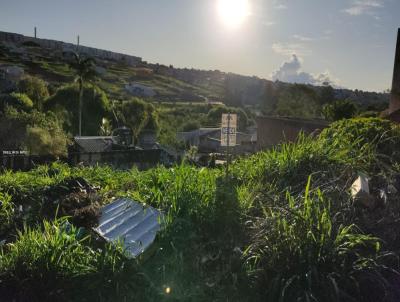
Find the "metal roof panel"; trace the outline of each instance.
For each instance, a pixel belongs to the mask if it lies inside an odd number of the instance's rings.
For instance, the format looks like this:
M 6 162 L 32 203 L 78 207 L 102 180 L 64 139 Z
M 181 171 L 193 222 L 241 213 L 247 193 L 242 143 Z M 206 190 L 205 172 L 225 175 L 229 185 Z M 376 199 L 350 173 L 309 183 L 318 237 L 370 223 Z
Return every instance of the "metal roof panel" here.
M 108 242 L 119 242 L 121 239 L 126 250 L 134 257 L 136 257 L 145 251 L 152 243 L 155 239 L 157 233 L 162 227 L 163 214 L 157 209 L 150 207 L 144 207 L 143 205 L 128 198 L 121 198 L 105 206 L 101 210 L 101 215 L 99 219 L 99 225 L 93 230 L 95 231 Z

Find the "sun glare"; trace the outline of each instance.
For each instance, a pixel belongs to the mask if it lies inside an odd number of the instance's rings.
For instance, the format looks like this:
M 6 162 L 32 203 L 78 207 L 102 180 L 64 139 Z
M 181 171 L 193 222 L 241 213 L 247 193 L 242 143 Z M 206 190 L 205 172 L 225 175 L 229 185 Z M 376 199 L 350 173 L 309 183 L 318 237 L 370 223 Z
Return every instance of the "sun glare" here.
M 243 24 L 244 21 L 246 20 L 250 13 L 250 5 L 248 0 L 218 0 L 217 6 L 219 15 L 223 23 L 228 27 L 232 28 L 236 28 Z

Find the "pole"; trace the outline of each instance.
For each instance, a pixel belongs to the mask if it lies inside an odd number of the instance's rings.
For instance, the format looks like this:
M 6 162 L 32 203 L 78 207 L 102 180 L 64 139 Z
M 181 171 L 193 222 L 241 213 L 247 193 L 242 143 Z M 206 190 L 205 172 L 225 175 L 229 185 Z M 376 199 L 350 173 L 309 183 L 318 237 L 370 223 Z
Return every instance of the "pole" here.
M 37 38 L 37 29 L 35 25 L 34 30 L 34 38 Z
M 230 136 L 230 113 L 228 113 L 228 117 L 227 134 L 227 141 L 226 158 L 226 179 L 228 180 L 229 171 L 229 167 L 230 161 L 229 154 Z

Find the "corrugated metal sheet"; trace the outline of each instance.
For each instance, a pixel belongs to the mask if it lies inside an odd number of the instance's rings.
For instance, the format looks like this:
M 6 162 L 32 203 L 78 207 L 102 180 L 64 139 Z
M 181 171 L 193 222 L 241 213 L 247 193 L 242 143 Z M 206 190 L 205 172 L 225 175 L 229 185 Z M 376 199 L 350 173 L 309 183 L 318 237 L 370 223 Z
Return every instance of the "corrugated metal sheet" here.
M 161 212 L 151 207 L 144 207 L 139 203 L 127 198 L 122 198 L 114 201 L 114 202 L 103 207 L 101 211 L 101 215 L 99 219 L 99 226 L 94 229 L 96 232 L 106 240 L 110 242 L 115 242 L 119 240 L 123 242 L 126 249 L 133 257 L 136 257 L 145 251 L 154 241 L 157 233 L 161 228 L 163 217 Z
M 76 144 L 80 147 L 81 147 L 84 152 L 104 152 L 111 151 L 112 149 L 113 141 L 113 137 L 109 136 L 94 136 L 90 137 L 84 136 L 86 137 L 74 137 L 74 140 Z

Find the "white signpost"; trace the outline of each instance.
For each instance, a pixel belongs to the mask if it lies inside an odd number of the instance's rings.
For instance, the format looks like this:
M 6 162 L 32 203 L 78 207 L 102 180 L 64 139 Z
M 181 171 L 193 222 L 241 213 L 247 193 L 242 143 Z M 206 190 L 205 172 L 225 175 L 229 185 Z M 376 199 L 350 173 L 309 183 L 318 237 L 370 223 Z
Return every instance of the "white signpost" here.
M 229 114 L 222 114 L 221 131 L 221 146 L 229 147 L 230 146 L 234 146 L 236 145 L 236 141 L 237 119 L 237 115 L 235 114 L 231 114 L 227 113 Z
M 237 122 L 237 115 L 228 113 L 229 114 L 222 114 L 221 129 L 221 146 L 227 147 L 226 148 L 226 162 L 227 160 L 226 169 L 226 176 L 228 179 L 229 165 L 230 159 L 229 148 L 236 145 Z

